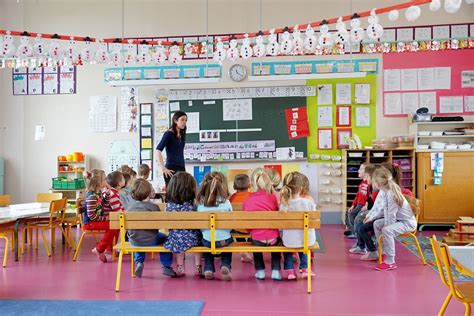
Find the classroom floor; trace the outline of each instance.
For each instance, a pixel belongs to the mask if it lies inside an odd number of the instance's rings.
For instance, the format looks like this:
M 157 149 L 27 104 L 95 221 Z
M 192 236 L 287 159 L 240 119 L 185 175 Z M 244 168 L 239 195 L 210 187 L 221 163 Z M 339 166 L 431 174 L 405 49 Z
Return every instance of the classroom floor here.
M 101 263 L 90 252 L 95 240 L 91 235 L 87 238 L 77 262 L 72 262 L 72 251 L 61 246 L 58 238 L 57 247 L 52 257 L 48 259 L 41 241 L 38 253 L 29 247 L 19 262 L 13 262 L 13 255 L 9 256 L 7 269 L 0 269 L 0 299 L 105 300 L 203 300 L 205 304 L 202 314 L 211 316 L 264 315 L 418 315 L 436 315 L 447 293 L 447 289 L 442 285 L 437 273 L 428 267 L 422 265 L 419 259 L 398 243 L 396 247 L 398 270 L 379 273 L 371 268 L 376 264 L 360 261 L 357 256 L 346 253 L 353 241 L 344 239 L 342 225 L 323 225 L 321 233 L 325 247 L 325 253 L 316 254 L 316 275 L 313 282 L 313 294 L 306 294 L 306 283 L 302 280 L 277 282 L 270 279 L 259 281 L 254 279 L 253 264 L 241 263 L 238 253 L 233 256 L 233 282 L 198 280 L 193 277 L 193 257 L 188 255 L 186 264 L 189 276 L 179 279 L 172 279 L 161 275 L 159 260 L 146 262 L 143 278 L 130 279 L 130 263 L 127 255 L 124 263 L 120 293 L 115 293 L 116 263 Z M 464 307 L 453 298 L 445 315 L 464 315 Z M 267 271 L 270 265 L 266 257 Z

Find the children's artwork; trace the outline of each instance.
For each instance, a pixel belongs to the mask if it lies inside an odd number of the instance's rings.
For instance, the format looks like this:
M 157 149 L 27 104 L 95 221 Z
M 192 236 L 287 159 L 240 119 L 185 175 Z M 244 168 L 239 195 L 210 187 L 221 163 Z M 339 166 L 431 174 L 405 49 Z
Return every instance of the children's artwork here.
M 35 126 L 35 141 L 39 141 L 44 140 L 45 136 L 45 126 Z
M 194 176 L 195 179 L 198 186 L 199 187 L 204 178 L 205 174 L 211 171 L 211 166 L 194 166 L 193 170 Z
M 474 96 L 465 96 L 464 99 L 465 112 L 474 112 Z
M 419 68 L 418 71 L 418 90 L 432 90 L 435 88 L 435 84 L 434 80 L 435 74 L 434 68 Z
M 388 70 L 384 70 L 384 91 L 400 91 L 401 89 L 401 83 L 400 76 L 401 74 L 400 69 L 386 69 Z
M 141 103 L 141 107 L 140 114 L 144 115 L 147 114 L 151 115 L 152 113 L 152 103 Z
M 141 141 L 141 148 L 146 149 L 151 149 L 152 147 L 152 139 L 150 138 L 142 138 Z
M 200 129 L 200 113 L 198 112 L 187 112 L 187 119 L 186 132 L 187 134 L 194 133 L 199 133 Z
M 411 115 L 415 113 L 419 106 L 419 97 L 417 92 L 410 92 L 406 93 L 402 93 L 402 113 Z
M 351 126 L 351 107 L 349 106 L 337 106 L 336 109 L 336 126 Z
M 305 105 L 304 107 L 300 107 L 296 108 L 286 109 L 285 112 L 287 124 L 288 135 L 290 139 L 295 139 L 309 136 L 309 127 L 308 123 L 307 110 Z
M 46 94 L 50 95 L 57 94 L 72 94 L 76 93 L 76 67 L 72 66 L 73 67 L 55 67 L 21 68 L 14 69 L 12 74 L 13 88 L 13 95 L 37 95 Z
M 151 126 L 152 124 L 152 116 L 150 115 L 141 115 L 141 126 Z
M 332 84 L 322 84 L 317 86 L 317 95 L 318 105 L 331 105 L 333 104 L 332 91 Z
M 423 107 L 428 108 L 429 112 L 430 113 L 434 114 L 437 112 L 436 109 L 436 93 L 437 92 L 434 91 L 430 92 L 420 92 L 419 95 L 419 108 Z
M 464 88 L 474 88 L 474 71 L 472 70 L 467 71 L 467 70 L 461 72 L 461 87 Z
M 133 133 L 137 132 L 138 118 L 138 89 L 135 87 L 122 87 L 121 91 L 120 116 L 120 127 L 119 131 L 123 133 Z
M 108 154 L 108 159 L 107 172 L 117 171 L 122 165 L 128 165 L 135 170 L 139 169 L 138 168 L 138 151 L 134 144 L 132 140 L 121 140 L 112 142 Z
M 293 147 L 282 147 L 280 148 L 276 148 L 276 159 L 279 160 L 291 160 L 296 158 L 295 155 L 295 148 Z
M 327 149 L 331 149 L 333 148 L 332 141 L 332 128 L 322 128 L 318 129 L 318 149 L 323 149 L 321 150 Z
M 74 67 L 60 67 L 59 82 L 59 93 L 62 94 L 72 94 L 76 93 L 76 85 L 75 81 L 76 75 L 76 68 Z
M 220 141 L 220 131 L 214 130 L 200 130 L 199 133 L 199 140 L 202 142 L 216 142 Z
M 343 83 L 339 84 L 340 83 L 336 84 L 336 104 L 347 105 L 352 103 L 351 100 L 352 102 L 351 84 L 349 83 Z
M 332 127 L 333 125 L 333 120 L 332 115 L 333 111 L 331 106 L 322 106 L 318 107 L 318 126 L 323 127 Z
M 401 90 L 404 91 L 413 91 L 418 89 L 418 71 L 415 67 L 415 69 L 402 69 L 401 72 Z
M 252 99 L 235 99 L 231 100 L 223 100 L 223 121 L 246 120 L 252 120 Z
M 152 150 L 148 149 L 143 149 L 140 154 L 142 163 L 143 163 L 144 160 L 151 160 L 152 158 Z
M 439 109 L 440 113 L 462 113 L 463 111 L 463 97 L 461 96 L 447 96 L 445 97 L 440 97 L 439 100 Z
M 355 108 L 355 126 L 358 127 L 370 127 L 370 107 L 364 106 L 358 106 L 356 107 Z
M 446 90 L 452 89 L 451 88 L 451 67 L 436 67 L 435 70 L 435 89 Z
M 89 131 L 98 133 L 99 132 L 116 132 L 117 102 L 117 97 L 113 96 L 91 96 L 89 104 Z
M 384 96 L 384 115 L 398 115 L 402 114 L 402 104 L 401 93 L 385 93 Z
M 352 136 L 352 130 L 350 129 L 337 129 L 337 148 L 340 149 L 345 148 L 349 148 L 349 140 Z
M 370 104 L 370 84 L 355 84 L 355 103 L 358 104 Z

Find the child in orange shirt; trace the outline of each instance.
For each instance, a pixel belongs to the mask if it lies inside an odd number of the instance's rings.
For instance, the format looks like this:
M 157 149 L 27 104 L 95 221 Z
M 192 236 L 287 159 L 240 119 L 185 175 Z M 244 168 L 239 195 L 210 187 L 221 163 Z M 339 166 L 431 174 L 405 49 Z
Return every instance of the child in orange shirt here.
M 249 192 L 250 186 L 250 179 L 248 175 L 246 174 L 237 174 L 234 179 L 233 189 L 237 191 L 230 197 L 230 202 L 233 203 L 242 203 L 250 196 L 251 192 Z

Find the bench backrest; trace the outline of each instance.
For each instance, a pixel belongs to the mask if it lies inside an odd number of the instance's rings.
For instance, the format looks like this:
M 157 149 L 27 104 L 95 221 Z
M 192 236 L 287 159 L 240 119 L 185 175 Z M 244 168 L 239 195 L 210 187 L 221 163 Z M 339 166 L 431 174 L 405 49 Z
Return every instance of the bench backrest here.
M 128 212 L 110 213 L 110 229 L 121 229 L 120 238 L 125 243 L 125 233 L 127 229 L 211 229 L 211 239 L 214 238 L 216 229 L 301 229 L 306 231 L 311 228 L 320 229 L 320 211 L 303 211 L 281 212 L 269 211 L 247 212 L 236 212 Z M 307 237 L 305 243 L 307 249 Z

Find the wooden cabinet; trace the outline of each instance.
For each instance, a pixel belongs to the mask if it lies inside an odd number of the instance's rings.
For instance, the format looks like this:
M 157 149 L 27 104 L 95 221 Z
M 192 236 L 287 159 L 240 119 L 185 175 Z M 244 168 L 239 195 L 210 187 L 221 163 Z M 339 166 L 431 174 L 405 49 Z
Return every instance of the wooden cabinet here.
M 433 185 L 433 170 L 431 170 L 431 153 L 417 153 L 417 188 L 418 196 L 422 201 L 421 212 L 419 222 L 427 224 L 430 223 L 444 223 L 448 224 L 456 222 L 460 216 L 474 216 L 474 152 L 444 152 L 443 176 L 441 185 Z

